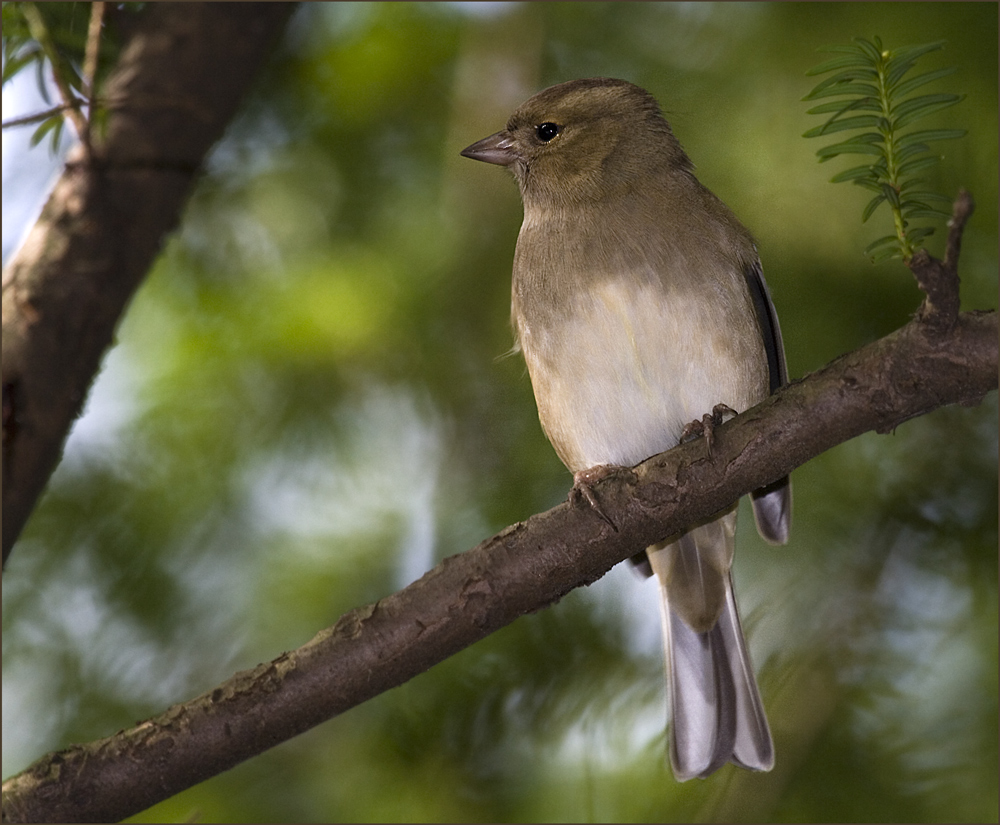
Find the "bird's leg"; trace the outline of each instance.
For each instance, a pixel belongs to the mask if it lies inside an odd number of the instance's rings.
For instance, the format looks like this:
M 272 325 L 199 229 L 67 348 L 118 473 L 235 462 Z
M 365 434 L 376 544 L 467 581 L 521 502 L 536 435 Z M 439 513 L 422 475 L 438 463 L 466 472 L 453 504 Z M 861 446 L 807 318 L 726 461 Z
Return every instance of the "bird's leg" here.
M 618 528 L 602 509 L 590 485 L 595 483 L 619 469 L 617 465 L 600 464 L 574 473 L 574 484 L 569 495 L 570 502 L 575 497 L 582 497 L 594 512 L 604 520 L 617 533 Z
M 727 405 L 721 403 L 714 406 L 712 413 L 703 415 L 701 419 L 692 421 L 684 427 L 679 442 L 683 444 L 701 437 L 705 437 L 709 456 L 713 455 L 714 431 L 715 427 L 736 416 L 737 412 Z

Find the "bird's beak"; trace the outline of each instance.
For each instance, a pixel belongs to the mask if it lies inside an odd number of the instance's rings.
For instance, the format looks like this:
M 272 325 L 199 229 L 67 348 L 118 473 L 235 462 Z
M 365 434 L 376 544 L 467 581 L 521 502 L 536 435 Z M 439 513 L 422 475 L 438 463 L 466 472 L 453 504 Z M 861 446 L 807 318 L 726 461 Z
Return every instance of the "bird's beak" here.
M 500 131 L 469 146 L 460 152 L 462 156 L 489 163 L 505 166 L 509 166 L 519 159 L 514 147 L 514 137 L 505 131 Z

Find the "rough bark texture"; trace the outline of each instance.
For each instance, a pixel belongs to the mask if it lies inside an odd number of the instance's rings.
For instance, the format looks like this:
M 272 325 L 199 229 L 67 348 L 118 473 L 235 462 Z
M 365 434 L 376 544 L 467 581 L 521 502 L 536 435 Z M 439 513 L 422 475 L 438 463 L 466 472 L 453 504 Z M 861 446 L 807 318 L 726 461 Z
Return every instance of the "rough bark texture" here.
M 592 583 L 617 563 L 645 547 L 718 510 L 746 492 L 773 481 L 831 447 L 867 431 L 888 432 L 906 420 L 949 403 L 974 404 L 997 385 L 998 316 L 993 312 L 960 314 L 945 335 L 925 320 L 916 320 L 888 336 L 839 359 L 715 430 L 713 454 L 708 457 L 704 441 L 691 442 L 594 483 L 593 491 L 613 527 L 584 502 L 576 499 L 508 528 L 465 554 L 448 558 L 412 585 L 371 605 L 353 610 L 304 646 L 234 677 L 203 695 L 109 738 L 50 754 L 4 784 L 4 821 L 109 821 L 122 819 L 243 761 L 409 679 L 524 614 L 553 603 L 575 587 Z
M 176 225 L 204 156 L 223 132 L 296 4 L 287 3 L 149 3 L 103 92 L 111 110 L 105 141 L 92 141 L 91 152 L 75 151 L 28 238 L 3 272 L 3 559 L 7 556 L 58 461 L 71 424 L 78 415 L 126 304 L 151 266 L 167 235 Z

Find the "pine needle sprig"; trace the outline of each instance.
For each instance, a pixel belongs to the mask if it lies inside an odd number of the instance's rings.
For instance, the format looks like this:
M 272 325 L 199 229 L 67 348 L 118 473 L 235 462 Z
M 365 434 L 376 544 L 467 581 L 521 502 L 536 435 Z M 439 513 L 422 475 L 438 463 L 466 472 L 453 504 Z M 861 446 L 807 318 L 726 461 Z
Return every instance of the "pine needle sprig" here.
M 807 113 L 829 115 L 825 123 L 804 133 L 803 137 L 817 137 L 854 130 L 864 130 L 852 137 L 824 147 L 816 153 L 822 163 L 840 155 L 852 154 L 866 156 L 869 162 L 840 172 L 830 180 L 835 183 L 849 181 L 874 193 L 861 215 L 865 223 L 883 203 L 887 203 L 893 216 L 894 234 L 878 238 L 864 250 L 874 262 L 897 256 L 906 262 L 936 228 L 932 226 L 913 226 L 913 220 L 925 219 L 939 220 L 950 213 L 940 205 L 950 203 L 950 198 L 927 189 L 925 178 L 914 176 L 939 162 L 940 156 L 931 152 L 929 142 L 962 137 L 967 133 L 959 129 L 927 129 L 903 132 L 906 127 L 927 116 L 959 103 L 965 95 L 937 93 L 913 95 L 915 91 L 956 71 L 950 67 L 906 77 L 921 56 L 944 47 L 943 41 L 886 50 L 878 36 L 871 41 L 858 37 L 849 45 L 828 46 L 821 50 L 838 55 L 806 72 L 809 77 L 834 72 L 802 99 L 808 101 L 829 97 L 841 98 L 812 107 Z

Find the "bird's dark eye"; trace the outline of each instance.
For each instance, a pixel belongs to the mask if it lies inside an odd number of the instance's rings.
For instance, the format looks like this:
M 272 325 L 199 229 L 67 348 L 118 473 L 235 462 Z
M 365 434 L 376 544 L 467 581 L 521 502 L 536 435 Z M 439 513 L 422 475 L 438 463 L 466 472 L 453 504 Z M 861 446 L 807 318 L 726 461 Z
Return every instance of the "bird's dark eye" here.
M 539 139 L 543 142 L 548 142 L 558 135 L 561 129 L 557 124 L 550 122 L 546 122 L 536 126 L 536 133 Z

